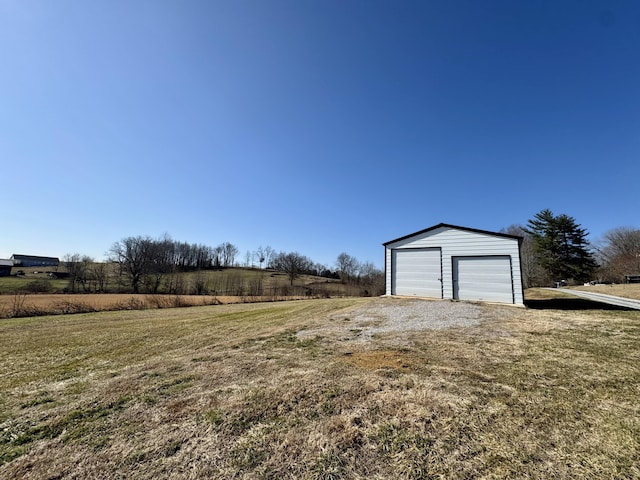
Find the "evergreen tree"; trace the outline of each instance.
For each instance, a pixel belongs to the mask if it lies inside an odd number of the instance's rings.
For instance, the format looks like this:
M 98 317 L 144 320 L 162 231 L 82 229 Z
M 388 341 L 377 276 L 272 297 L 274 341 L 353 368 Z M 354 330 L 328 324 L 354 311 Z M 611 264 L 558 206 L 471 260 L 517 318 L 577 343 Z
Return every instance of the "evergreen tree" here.
M 597 266 L 592 253 L 589 248 L 587 238 L 588 232 L 577 223 L 574 218 L 564 214 L 555 216 L 551 210 L 545 209 L 538 213 L 529 222 L 525 231 L 533 237 L 535 249 L 540 264 L 555 280 L 572 279 L 581 282 L 589 279 Z

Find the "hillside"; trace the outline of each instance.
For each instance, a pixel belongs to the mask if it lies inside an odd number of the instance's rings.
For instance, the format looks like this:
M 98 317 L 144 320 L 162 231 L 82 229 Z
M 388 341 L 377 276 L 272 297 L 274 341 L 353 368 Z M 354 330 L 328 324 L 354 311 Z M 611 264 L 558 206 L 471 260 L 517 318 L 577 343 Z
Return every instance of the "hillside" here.
M 344 285 L 339 280 L 309 275 L 302 275 L 294 280 L 293 286 L 285 273 L 264 269 L 233 267 L 192 272 L 167 273 L 161 276 L 159 280 L 154 277 L 144 284 L 141 293 L 175 294 L 182 295 L 213 295 L 224 296 L 260 295 L 275 296 L 304 295 L 311 296 L 360 295 L 362 288 Z M 56 269 L 43 271 L 37 268 L 13 269 L 11 277 L 0 277 L 0 294 L 29 293 L 130 293 L 131 289 L 125 275 L 119 272 L 116 264 L 100 264 L 105 266 L 104 281 L 100 282 L 96 277 L 91 278 L 83 285 L 78 284 L 71 286 L 65 269 L 62 265 Z M 25 273 L 18 276 L 14 274 L 19 270 Z M 159 283 L 156 291 L 155 281 Z

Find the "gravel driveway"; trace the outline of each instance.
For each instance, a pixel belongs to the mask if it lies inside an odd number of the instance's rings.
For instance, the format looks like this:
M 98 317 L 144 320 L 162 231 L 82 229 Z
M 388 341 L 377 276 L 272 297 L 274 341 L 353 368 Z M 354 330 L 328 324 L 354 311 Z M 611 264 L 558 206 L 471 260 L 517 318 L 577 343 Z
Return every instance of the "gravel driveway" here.
M 310 338 L 316 336 L 339 335 L 341 340 L 347 340 L 365 342 L 378 334 L 409 332 L 472 326 L 479 324 L 481 319 L 482 310 L 479 305 L 463 302 L 435 301 L 416 299 L 380 298 L 371 301 L 365 305 L 333 317 L 329 321 L 298 332 L 299 338 Z

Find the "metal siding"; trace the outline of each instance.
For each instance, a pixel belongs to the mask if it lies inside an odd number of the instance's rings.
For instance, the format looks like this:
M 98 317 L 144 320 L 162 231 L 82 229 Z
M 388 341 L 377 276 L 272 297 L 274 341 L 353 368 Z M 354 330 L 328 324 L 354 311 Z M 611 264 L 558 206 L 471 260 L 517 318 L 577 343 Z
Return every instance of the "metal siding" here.
M 458 229 L 445 226 L 385 245 L 386 249 L 387 281 L 387 294 L 391 294 L 391 271 L 392 261 L 390 252 L 395 249 L 414 248 L 441 248 L 442 256 L 442 288 L 443 298 L 454 299 L 453 285 L 453 270 L 452 257 L 459 256 L 509 256 L 511 260 L 511 270 L 513 286 L 513 299 L 507 303 L 523 304 L 523 299 L 520 264 L 519 248 L 518 239 L 493 235 L 486 233 Z
M 478 257 L 453 257 L 453 272 L 454 298 L 461 300 L 475 300 L 508 303 L 514 303 L 511 257 L 507 256 L 482 256 Z
M 391 295 L 391 284 L 392 286 L 391 277 L 392 266 L 391 263 L 391 249 L 385 247 L 385 295 Z
M 442 298 L 441 250 L 436 248 L 428 249 L 404 249 L 392 250 L 392 273 L 391 277 L 393 295 L 401 295 Z

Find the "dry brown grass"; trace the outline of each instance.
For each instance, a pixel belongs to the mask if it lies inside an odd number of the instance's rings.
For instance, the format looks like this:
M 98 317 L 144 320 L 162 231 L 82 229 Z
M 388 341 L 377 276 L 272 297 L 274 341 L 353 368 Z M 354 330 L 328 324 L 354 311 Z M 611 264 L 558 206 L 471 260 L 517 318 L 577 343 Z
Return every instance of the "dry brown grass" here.
M 472 327 L 417 332 L 403 329 L 378 335 L 366 343 L 356 341 L 349 322 L 353 310 L 382 299 L 335 299 L 297 302 L 100 313 L 4 320 L 0 324 L 0 478 L 153 478 L 284 479 L 481 478 L 640 478 L 638 460 L 640 453 L 640 312 L 535 310 L 483 305 L 483 323 Z M 334 325 L 320 336 L 302 339 L 295 333 L 323 323 Z
M 636 299 L 640 299 L 640 284 L 610 284 L 606 285 L 599 285 L 587 286 L 569 287 L 574 289 L 606 294 L 628 298 Z
M 82 313 L 119 310 L 137 310 L 227 304 L 295 300 L 306 298 L 293 296 L 248 296 L 180 295 L 126 294 L 14 294 L 12 295 L 0 295 L 0 318 L 6 318 L 74 313 Z
M 352 352 L 345 353 L 345 361 L 359 367 L 371 370 L 375 370 L 387 368 L 398 371 L 407 372 L 418 362 L 409 352 L 394 350 L 383 350 L 381 351 L 370 351 L 350 353 Z
M 561 289 L 556 289 L 552 290 L 545 288 L 529 288 L 524 291 L 525 303 L 532 300 L 537 301 L 542 300 L 557 299 L 555 298 L 566 299 L 573 298 L 573 296 L 567 293 L 563 293 Z

